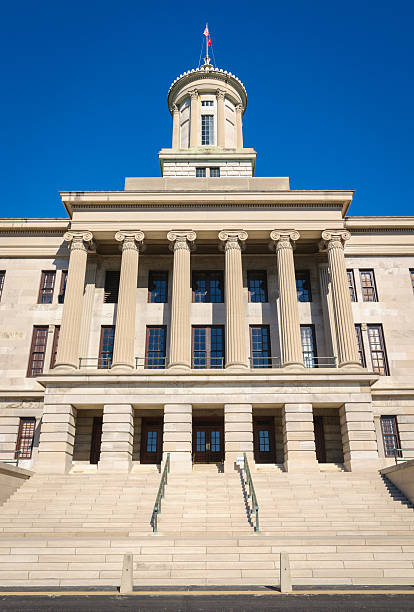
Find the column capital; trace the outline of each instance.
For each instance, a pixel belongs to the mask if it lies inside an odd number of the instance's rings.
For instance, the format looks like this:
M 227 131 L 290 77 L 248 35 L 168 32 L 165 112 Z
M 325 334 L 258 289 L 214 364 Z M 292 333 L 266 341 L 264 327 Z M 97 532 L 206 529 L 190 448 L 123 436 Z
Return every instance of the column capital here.
M 73 232 L 69 231 L 64 234 L 64 241 L 70 243 L 70 250 L 82 250 L 87 252 L 89 248 L 93 248 L 93 236 L 92 232 L 88 231 L 82 232 Z
M 145 236 L 144 232 L 137 230 L 139 231 L 130 232 L 118 231 L 115 235 L 115 241 L 122 243 L 122 251 L 131 249 L 141 251 L 143 250 L 143 243 Z
M 238 104 L 237 106 L 236 104 L 236 112 L 242 114 L 244 111 L 243 105 L 242 104 Z
M 248 237 L 248 233 L 243 230 L 222 230 L 218 235 L 219 240 L 225 244 L 220 246 L 226 250 L 231 249 L 241 249 L 244 247 L 244 243 Z
M 327 245 L 328 250 L 334 248 L 339 248 L 343 249 L 346 241 L 351 238 L 351 233 L 347 230 L 342 229 L 334 230 L 328 230 L 322 231 L 322 238 L 320 246 L 322 248 L 326 248 Z
M 194 89 L 190 91 L 189 90 L 189 94 L 192 100 L 194 100 L 198 99 L 198 97 L 199 93 L 197 89 Z
M 225 98 L 225 91 L 221 89 L 217 89 L 216 92 L 216 96 L 217 100 L 224 100 Z
M 274 230 L 270 233 L 270 237 L 274 244 L 277 250 L 282 249 L 292 249 L 293 247 L 292 243 L 296 242 L 300 237 L 300 233 L 296 230 Z
M 184 249 L 189 250 L 193 250 L 195 247 L 194 243 L 197 237 L 196 232 L 192 230 L 188 231 L 179 231 L 173 230 L 167 233 L 167 239 L 171 242 L 170 249 L 173 250 Z
M 178 105 L 175 103 L 171 105 L 170 110 L 171 113 L 178 113 L 179 111 Z

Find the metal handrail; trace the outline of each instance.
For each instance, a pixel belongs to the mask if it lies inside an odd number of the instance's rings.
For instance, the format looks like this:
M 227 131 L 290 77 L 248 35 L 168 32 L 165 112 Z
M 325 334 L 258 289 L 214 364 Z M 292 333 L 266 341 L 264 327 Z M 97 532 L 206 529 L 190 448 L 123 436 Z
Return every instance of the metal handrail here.
M 414 457 L 408 458 L 404 458 L 402 455 L 403 451 L 413 451 L 414 453 L 414 448 L 403 448 L 405 449 L 395 447 L 393 450 L 394 452 L 395 463 L 398 464 L 399 460 L 401 462 L 408 461 L 414 459 Z
M 336 356 L 328 356 L 322 357 L 312 356 L 308 356 L 304 355 L 304 364 L 306 368 L 321 368 L 325 367 L 330 368 L 337 368 L 337 360 Z
M 135 368 L 137 369 L 142 366 L 145 369 L 165 369 L 167 366 L 167 357 L 139 357 L 135 356 Z
M 164 496 L 165 491 L 165 487 L 168 482 L 168 474 L 170 470 L 170 453 L 167 453 L 167 456 L 159 487 L 154 506 L 152 516 L 152 520 L 153 532 L 156 534 L 158 525 L 158 514 L 161 514 L 162 500 Z
M 281 368 L 281 356 L 274 357 L 268 356 L 255 356 L 249 357 L 250 365 L 250 369 L 263 368 Z
M 107 357 L 79 357 L 79 369 L 85 368 L 106 369 L 110 369 L 112 365 L 112 355 Z
M 249 498 L 251 498 L 252 504 L 254 508 L 255 514 L 255 523 L 254 531 L 259 533 L 259 507 L 254 487 L 249 466 L 247 458 L 246 452 L 243 453 L 244 459 L 244 465 L 243 469 L 244 469 L 246 473 L 247 483 L 249 487 Z
M 202 364 L 207 360 L 207 356 L 198 356 L 196 355 L 192 357 L 192 369 L 224 369 L 224 357 L 210 357 L 210 365 L 207 367 Z M 202 360 L 200 365 L 200 361 L 197 363 L 198 360 Z
M 7 453 L 16 455 L 18 456 L 13 459 L 7 460 L 9 459 L 0 460 L 1 462 L 9 464 L 15 464 L 17 468 L 18 467 L 19 457 L 22 451 L 18 450 L 0 450 L 0 453 Z

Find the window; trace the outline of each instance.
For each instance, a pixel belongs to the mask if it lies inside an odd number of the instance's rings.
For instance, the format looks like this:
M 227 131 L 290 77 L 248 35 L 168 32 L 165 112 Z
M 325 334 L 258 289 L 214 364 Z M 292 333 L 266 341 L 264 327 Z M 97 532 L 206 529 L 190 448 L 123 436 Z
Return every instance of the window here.
M 359 357 L 361 365 L 365 368 L 366 367 L 366 363 L 365 354 L 362 335 L 361 325 L 359 324 L 355 324 L 355 328 L 357 341 Z
M 315 334 L 313 325 L 301 325 L 300 328 L 301 334 L 302 350 L 304 363 L 305 367 L 309 368 L 313 368 L 317 367 L 316 359 L 317 355 L 316 349 Z
M 203 114 L 201 117 L 201 145 L 214 145 L 214 115 L 207 115 Z
M 297 297 L 299 302 L 311 302 L 312 300 L 310 281 L 310 274 L 309 270 L 300 270 L 295 272 L 296 281 Z
M 21 417 L 19 421 L 19 427 L 16 448 L 15 459 L 31 459 L 32 455 L 32 450 L 34 441 L 34 437 L 36 420 L 34 417 Z
M 206 107 L 210 107 L 214 106 L 214 101 L 208 100 L 203 100 L 201 104 L 202 104 L 202 106 Z
M 166 353 L 166 326 L 147 326 L 146 341 L 145 368 L 152 369 L 164 369 L 166 365 L 165 361 Z
M 118 301 L 119 284 L 120 278 L 120 271 L 106 271 L 105 277 L 104 298 L 104 303 L 117 303 Z
M 212 167 L 214 168 L 210 168 L 210 176 L 211 178 L 215 178 L 220 177 L 220 168 L 218 167 Z
M 224 326 L 193 326 L 192 331 L 192 367 L 195 369 L 207 369 L 205 368 L 222 369 L 224 366 Z
M 53 299 L 54 286 L 56 273 L 55 271 L 42 271 L 41 279 L 38 298 L 38 304 L 51 304 Z
M 48 333 L 48 326 L 34 326 L 33 329 L 28 368 L 27 375 L 29 377 L 34 377 L 43 373 Z
M 373 270 L 360 270 L 360 274 L 362 291 L 363 301 L 366 302 L 377 302 L 378 300 L 376 287 L 375 283 L 374 272 Z
M 263 303 L 268 302 L 267 277 L 266 271 L 251 270 L 247 272 L 247 277 L 249 297 L 249 302 L 256 302 Z
M 206 168 L 203 168 L 200 167 L 196 168 L 196 177 L 199 178 L 205 178 L 206 176 Z
M 53 369 L 55 366 L 58 347 L 59 336 L 60 332 L 60 326 L 56 324 L 54 331 L 52 350 L 51 358 L 50 363 L 50 369 Z
M 114 342 L 115 326 L 102 326 L 98 361 L 98 369 L 108 369 L 112 367 L 113 348 Z
M 386 352 L 383 332 L 382 325 L 378 324 L 378 325 L 367 325 L 369 343 L 373 368 L 373 371 L 381 375 L 389 376 L 389 370 Z
M 400 449 L 401 446 L 398 429 L 397 420 L 395 416 L 381 416 L 381 427 L 383 439 L 384 450 L 385 456 L 390 456 L 395 457 L 396 455 L 395 449 Z M 401 456 L 401 451 L 397 451 L 397 456 Z
M 67 280 L 68 271 L 66 270 L 62 270 L 61 277 L 60 288 L 58 296 L 58 303 L 63 305 L 65 296 Z
M 414 269 L 410 269 L 410 275 L 412 287 L 414 293 Z M 0 273 L 0 299 L 1 297 L 1 274 L 3 273 Z M 5 274 L 4 272 L 3 274 Z
M 217 271 L 193 271 L 192 278 L 192 282 L 193 302 L 216 303 L 220 303 L 224 301 L 223 297 L 224 291 L 223 271 L 219 270 Z
M 4 271 L 0 271 L 0 301 L 1 299 L 4 285 L 5 277 L 6 272 Z
M 150 271 L 148 279 L 148 303 L 167 303 L 168 299 L 168 271 Z
M 272 367 L 270 343 L 270 333 L 269 326 L 265 325 L 251 325 L 250 328 L 251 356 L 251 366 L 254 368 L 267 368 Z
M 348 284 L 350 293 L 351 301 L 353 302 L 357 302 L 357 297 L 355 287 L 354 273 L 353 269 L 348 269 L 347 272 Z

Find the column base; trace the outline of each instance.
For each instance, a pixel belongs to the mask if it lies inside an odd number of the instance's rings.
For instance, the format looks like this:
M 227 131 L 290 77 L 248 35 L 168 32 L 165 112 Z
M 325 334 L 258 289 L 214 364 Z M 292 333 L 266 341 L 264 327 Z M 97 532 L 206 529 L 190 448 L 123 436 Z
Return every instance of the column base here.
M 113 363 L 110 370 L 113 371 L 124 370 L 128 370 L 130 371 L 135 369 L 134 365 L 128 362 L 116 362 L 118 363 Z
M 249 367 L 246 363 L 242 362 L 233 362 L 225 365 L 225 367 L 226 371 L 231 370 L 244 370 L 249 369 Z
M 192 473 L 192 459 L 191 452 L 170 451 L 170 473 Z M 165 464 L 167 453 L 163 451 L 163 458 L 161 467 L 161 471 L 163 471 Z
M 357 370 L 359 371 L 363 369 L 363 368 L 360 362 L 348 361 L 347 362 L 343 362 L 339 363 L 338 367 L 341 369 Z
M 54 368 L 53 367 L 52 372 L 59 371 L 57 372 L 68 370 L 78 370 L 78 364 L 68 363 L 58 363 L 60 364 L 56 364 Z
M 179 372 L 180 371 L 187 371 L 185 372 L 191 371 L 191 366 L 187 363 L 173 363 L 169 364 L 167 369 L 170 371 L 170 370 Z
M 285 362 L 287 363 L 282 363 L 282 365 L 281 367 L 285 370 L 304 370 L 305 368 L 303 362 Z

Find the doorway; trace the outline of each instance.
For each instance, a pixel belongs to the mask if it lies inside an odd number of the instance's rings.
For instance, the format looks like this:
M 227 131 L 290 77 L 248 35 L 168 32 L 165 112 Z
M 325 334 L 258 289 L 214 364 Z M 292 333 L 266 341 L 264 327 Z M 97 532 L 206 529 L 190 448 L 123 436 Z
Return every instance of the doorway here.
M 216 421 L 201 421 L 193 423 L 193 436 L 192 445 L 193 463 L 220 463 L 224 461 L 224 424 Z
M 326 455 L 325 436 L 324 424 L 323 420 L 323 416 L 316 416 L 315 414 L 313 418 L 314 426 L 315 448 L 317 461 L 320 463 L 326 463 L 327 459 Z
M 90 464 L 98 464 L 100 458 L 102 434 L 103 416 L 98 416 L 93 418 L 92 431 L 90 453 Z
M 275 431 L 275 422 L 274 417 L 253 417 L 253 428 L 254 450 L 254 458 L 256 463 L 276 463 Z
M 150 418 L 142 417 L 141 434 L 140 463 L 145 464 L 161 464 L 162 458 L 163 424 L 163 417 L 155 418 Z

